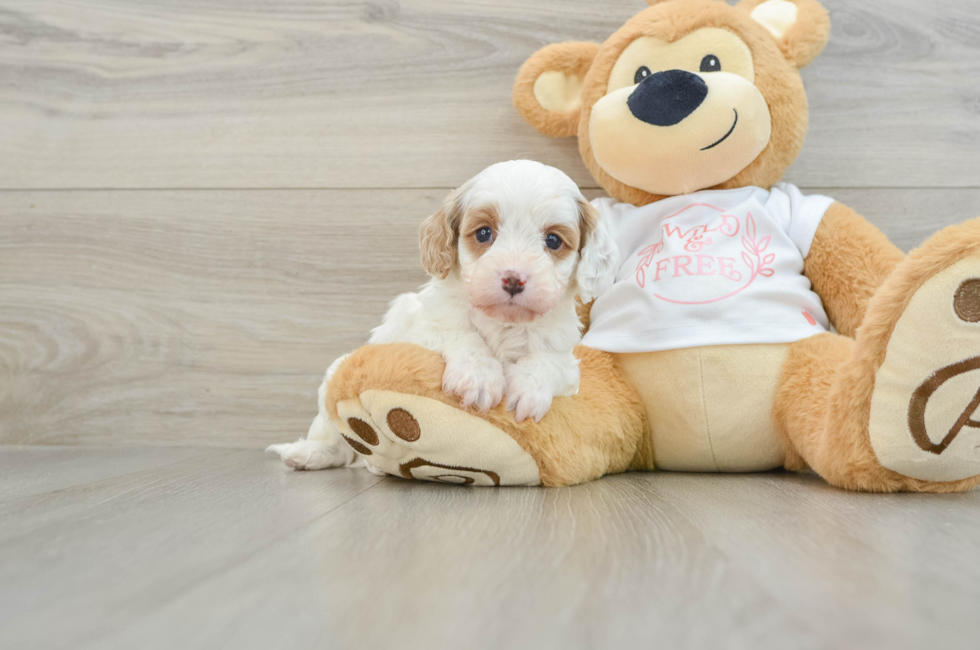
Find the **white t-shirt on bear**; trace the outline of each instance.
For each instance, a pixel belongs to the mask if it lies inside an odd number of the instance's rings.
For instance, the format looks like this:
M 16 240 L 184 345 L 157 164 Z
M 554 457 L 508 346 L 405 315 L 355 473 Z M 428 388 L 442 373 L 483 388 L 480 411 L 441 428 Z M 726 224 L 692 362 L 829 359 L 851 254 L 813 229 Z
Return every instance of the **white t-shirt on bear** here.
M 597 349 L 621 353 L 644 352 L 712 345 L 792 342 L 830 330 L 828 318 L 803 269 L 816 229 L 833 200 L 824 196 L 804 196 L 796 186 L 779 183 L 769 191 L 756 187 L 722 191 L 706 191 L 665 199 L 640 208 L 606 198 L 593 201 L 617 243 L 623 260 L 613 288 L 597 300 L 591 309 L 591 326 L 581 344 Z

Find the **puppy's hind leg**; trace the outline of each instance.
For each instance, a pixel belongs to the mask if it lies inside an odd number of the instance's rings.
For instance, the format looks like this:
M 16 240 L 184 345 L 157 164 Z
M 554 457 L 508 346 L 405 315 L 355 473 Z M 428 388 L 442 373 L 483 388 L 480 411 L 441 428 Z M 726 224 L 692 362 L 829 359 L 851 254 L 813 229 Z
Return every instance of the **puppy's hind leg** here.
M 318 470 L 336 467 L 364 467 L 365 463 L 343 440 L 339 431 L 327 416 L 325 406 L 327 385 L 336 369 L 348 356 L 337 359 L 330 367 L 318 391 L 319 412 L 313 421 L 306 436 L 293 443 L 276 444 L 267 447 L 266 451 L 279 454 L 286 465 L 297 470 Z
M 279 454 L 286 465 L 297 470 L 318 470 L 336 467 L 363 467 L 364 463 L 342 439 L 335 426 L 321 414 L 317 415 L 312 424 L 306 438 L 302 438 L 293 443 L 287 443 L 271 445 L 265 450 Z

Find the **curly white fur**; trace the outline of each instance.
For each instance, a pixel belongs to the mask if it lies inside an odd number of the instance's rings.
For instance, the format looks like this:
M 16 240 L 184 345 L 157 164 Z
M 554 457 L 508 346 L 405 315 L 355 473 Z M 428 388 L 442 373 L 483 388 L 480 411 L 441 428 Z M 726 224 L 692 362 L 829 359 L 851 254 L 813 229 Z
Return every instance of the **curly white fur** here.
M 432 278 L 419 292 L 400 295 L 392 303 L 381 325 L 373 330 L 369 344 L 409 342 L 441 353 L 446 361 L 443 389 L 459 396 L 463 407 L 485 412 L 504 399 L 518 421 L 544 418 L 555 396 L 575 395 L 579 384 L 578 362 L 571 351 L 582 337 L 575 297 L 589 301 L 611 287 L 618 264 L 618 248 L 574 183 L 559 170 L 531 161 L 511 161 L 490 166 L 448 197 L 442 209 L 424 222 L 420 232 L 423 261 Z M 292 468 L 309 470 L 340 466 L 365 466 L 363 460 L 342 440 L 339 430 L 328 418 L 325 411 L 327 385 L 345 356 L 332 363 L 319 390 L 320 410 L 306 437 L 294 443 L 269 446 Z M 557 233 L 566 248 L 551 249 L 547 235 Z

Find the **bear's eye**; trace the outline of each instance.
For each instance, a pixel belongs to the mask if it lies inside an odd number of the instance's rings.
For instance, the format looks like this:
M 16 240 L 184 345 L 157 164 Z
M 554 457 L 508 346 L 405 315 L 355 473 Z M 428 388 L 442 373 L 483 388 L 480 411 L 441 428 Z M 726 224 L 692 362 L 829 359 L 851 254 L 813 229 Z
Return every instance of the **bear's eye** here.
M 651 75 L 650 69 L 645 66 L 641 66 L 636 72 L 634 76 L 634 83 L 638 84 Z
M 709 54 L 702 59 L 700 66 L 700 72 L 716 72 L 721 71 L 721 64 L 719 59 L 714 54 Z
M 486 243 L 490 242 L 493 238 L 493 230 L 489 227 L 483 227 L 476 231 L 475 236 L 477 242 L 482 243 Z
M 553 233 L 549 233 L 545 238 L 545 242 L 547 247 L 552 250 L 556 250 L 560 249 L 563 244 L 562 240 L 557 235 Z

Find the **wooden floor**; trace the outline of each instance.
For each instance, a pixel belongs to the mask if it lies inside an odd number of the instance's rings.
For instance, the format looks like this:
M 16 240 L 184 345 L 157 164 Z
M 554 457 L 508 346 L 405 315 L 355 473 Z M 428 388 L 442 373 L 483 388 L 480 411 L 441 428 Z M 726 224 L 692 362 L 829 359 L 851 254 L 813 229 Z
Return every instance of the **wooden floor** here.
M 469 489 L 378 478 L 360 469 L 298 474 L 256 451 L 177 448 L 136 448 L 0 447 L 0 647 L 13 648 L 560 648 L 652 647 L 675 648 L 977 648 L 980 593 L 980 494 L 893 496 L 844 494 L 811 477 L 778 473 L 750 476 L 663 474 L 626 475 L 568 489 Z
M 574 140 L 547 140 L 522 122 L 510 102 L 510 86 L 521 63 L 540 46 L 563 40 L 602 40 L 646 3 L 624 0 L 0 0 L 0 648 L 236 648 L 463 647 L 980 648 L 980 496 L 869 496 L 836 492 L 813 477 L 772 474 L 754 476 L 628 475 L 570 489 L 470 490 L 377 478 L 358 471 L 291 473 L 260 449 L 303 434 L 314 414 L 318 381 L 333 358 L 362 344 L 392 297 L 421 283 L 416 227 L 453 188 L 490 163 L 524 156 L 561 167 L 594 196 L 602 195 L 580 161 Z M 980 215 L 980 6 L 975 0 L 824 0 L 834 24 L 828 50 L 803 73 L 811 104 L 810 138 L 787 178 L 808 192 L 829 194 L 860 211 L 907 251 L 940 228 Z

